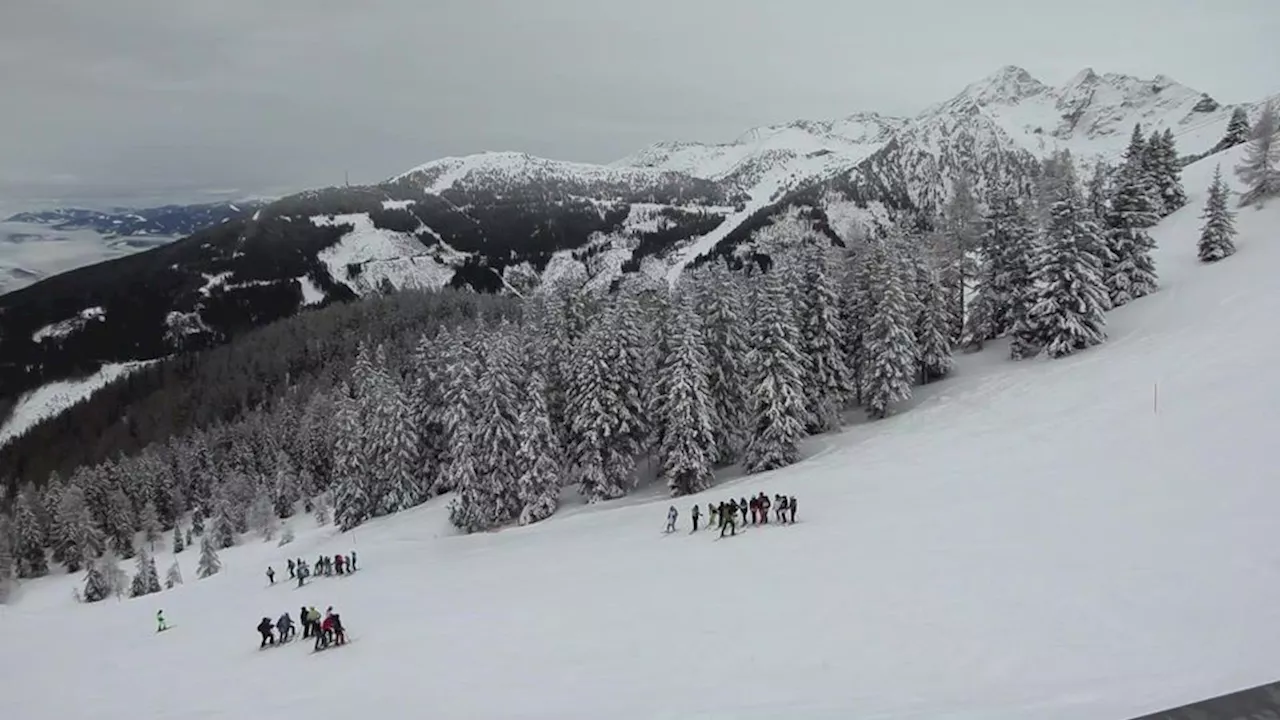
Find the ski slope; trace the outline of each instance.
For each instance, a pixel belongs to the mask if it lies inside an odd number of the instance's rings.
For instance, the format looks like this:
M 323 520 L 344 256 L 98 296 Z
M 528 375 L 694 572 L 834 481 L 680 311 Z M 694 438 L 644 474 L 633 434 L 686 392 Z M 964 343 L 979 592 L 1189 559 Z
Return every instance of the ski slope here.
M 156 596 L 84 606 L 71 603 L 72 577 L 28 582 L 16 604 L 0 609 L 0 691 L 7 717 L 100 719 L 603 718 L 980 718 L 984 720 L 1118 720 L 1266 681 L 1280 673 L 1280 545 L 1276 541 L 1275 430 L 1280 427 L 1280 382 L 1273 371 L 1280 309 L 1280 201 L 1264 211 L 1240 210 L 1237 256 L 1210 267 L 1194 259 L 1200 212 L 1213 163 L 1235 164 L 1230 153 L 1187 168 L 1191 204 L 1156 228 L 1163 291 L 1110 314 L 1109 343 L 1066 360 L 1010 363 L 999 346 L 961 360 L 955 377 L 926 389 L 901 415 L 812 440 L 804 463 L 772 473 L 732 480 L 695 498 L 699 503 L 758 492 L 794 494 L 800 502 L 797 526 L 750 529 L 734 539 L 661 533 L 668 502 L 657 495 L 565 511 L 541 525 L 464 538 L 449 531 L 444 499 L 341 535 L 303 519 L 289 552 L 254 539 L 223 553 L 224 573 L 196 582 L 194 548 L 181 555 L 187 585 Z M 315 656 L 301 643 L 259 653 L 255 623 L 305 604 L 338 609 L 354 642 Z M 319 578 L 304 589 L 266 585 L 265 565 L 283 573 L 284 557 L 346 552 L 357 548 L 362 570 L 349 578 Z M 161 635 L 152 632 L 157 608 L 177 627 Z M 682 499 L 680 525 L 686 529 L 690 500 Z

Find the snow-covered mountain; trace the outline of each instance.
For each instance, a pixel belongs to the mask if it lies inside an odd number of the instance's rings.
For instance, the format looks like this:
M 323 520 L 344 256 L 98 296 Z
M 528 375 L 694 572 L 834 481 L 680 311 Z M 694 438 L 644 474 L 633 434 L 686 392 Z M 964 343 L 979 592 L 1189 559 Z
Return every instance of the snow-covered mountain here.
M 267 203 L 263 200 L 247 200 L 240 202 L 228 202 L 101 210 L 78 208 L 59 208 L 15 214 L 0 222 L 0 294 L 18 289 L 46 277 L 152 248 L 255 211 Z
M 1017 67 L 1005 67 L 910 119 L 863 113 L 832 121 L 802 121 L 754 129 L 728 144 L 660 143 L 609 165 L 569 163 L 504 151 L 431 161 L 373 186 L 319 189 L 288 197 L 154 251 L 54 277 L 0 298 L 0 399 L 67 376 L 69 354 L 120 364 L 210 344 L 314 304 L 392 289 L 467 286 L 489 291 L 523 292 L 549 278 L 569 277 L 604 288 L 628 272 L 671 281 L 689 264 L 711 254 L 749 251 L 753 232 L 779 216 L 801 212 L 822 220 L 834 237 L 875 228 L 902 212 L 929 212 L 940 208 L 958 177 L 967 177 L 980 192 L 996 177 L 1031 178 L 1038 172 L 1038 160 L 1068 148 L 1086 169 L 1098 159 L 1117 160 L 1135 123 L 1150 131 L 1171 129 L 1182 156 L 1202 155 L 1219 142 L 1234 108 L 1162 76 L 1152 80 L 1083 71 L 1060 87 L 1048 86 Z M 91 308 L 103 307 L 105 319 L 82 345 L 78 333 L 37 342 L 40 331 Z M 1255 117 L 1260 103 L 1244 106 Z
M 704 717 L 822 719 L 1124 720 L 1274 680 L 1280 574 L 1276 571 L 1274 449 L 1280 386 L 1272 369 L 1280 335 L 1265 331 L 1280 310 L 1278 204 L 1238 214 L 1238 256 L 1207 266 L 1195 257 L 1200 211 L 1214 165 L 1231 166 L 1241 154 L 1233 151 L 1186 168 L 1190 202 L 1153 229 L 1164 289 L 1108 314 L 1108 343 L 1060 360 L 1009 361 L 1004 341 L 960 358 L 950 378 L 919 388 L 912 408 L 895 417 L 809 438 L 796 465 L 747 477 L 727 468 L 705 492 L 679 499 L 679 533 L 660 534 L 670 497 L 664 483 L 648 485 L 627 498 L 586 506 L 567 487 L 560 511 L 538 524 L 460 537 L 449 523 L 449 494 L 344 533 L 302 511 L 287 520 L 297 536 L 285 546 L 249 533 L 220 553 L 221 572 L 197 579 L 198 546 L 171 554 L 167 535 L 155 548 L 160 571 L 176 562 L 186 583 L 159 593 L 86 605 L 73 602 L 84 572 L 26 580 L 0 618 L 6 659 L 0 681 L 8 717 L 240 720 L 244 718 L 609 718 Z M 749 527 L 721 541 L 712 530 L 689 533 L 689 506 L 762 493 L 797 497 L 797 523 Z M 297 614 L 300 604 L 339 612 L 352 643 L 314 655 L 307 640 L 258 651 L 253 627 L 263 615 Z M 353 575 L 313 577 L 300 589 L 285 573 L 286 560 L 354 552 L 361 568 Z M 156 634 L 152 620 L 161 609 L 172 629 Z

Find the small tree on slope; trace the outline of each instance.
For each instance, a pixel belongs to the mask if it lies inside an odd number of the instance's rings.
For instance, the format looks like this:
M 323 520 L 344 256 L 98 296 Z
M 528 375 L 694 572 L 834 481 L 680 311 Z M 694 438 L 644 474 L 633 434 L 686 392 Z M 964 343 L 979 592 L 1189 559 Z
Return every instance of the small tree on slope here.
M 712 469 L 715 437 L 712 428 L 712 402 L 708 386 L 709 363 L 697 314 L 692 305 L 692 299 L 687 295 L 676 299 L 676 306 L 670 314 L 670 347 L 661 372 L 662 397 L 659 402 L 659 422 L 664 429 L 661 445 L 658 450 L 663 476 L 673 496 L 691 494 L 709 487 L 713 476 Z
M 154 503 L 148 501 L 144 506 L 142 511 L 139 516 L 139 525 L 143 535 L 143 541 L 147 546 L 148 550 L 154 552 L 156 542 L 161 539 L 161 529 L 157 511 Z
M 1159 287 L 1152 253 L 1155 244 L 1146 230 L 1157 222 L 1147 175 L 1140 160 L 1132 156 L 1134 152 L 1141 152 L 1142 142 L 1140 135 L 1132 142 L 1130 153 L 1118 176 L 1107 220 L 1107 246 L 1114 260 L 1104 271 L 1104 281 L 1113 307 L 1119 307 L 1153 292 Z
M 1101 282 L 1099 262 L 1089 249 L 1096 241 L 1097 228 L 1088 218 L 1078 193 L 1073 188 L 1064 187 L 1061 196 L 1052 208 L 1050 222 L 1046 232 L 1046 244 L 1035 274 L 1036 300 L 1028 311 L 1028 323 L 1039 338 L 1046 355 L 1056 358 L 1102 343 L 1105 339 L 1105 290 Z
M 201 540 L 201 552 L 197 568 L 197 576 L 202 579 L 207 578 L 219 572 L 222 567 L 221 563 L 213 543 L 207 535 Z
M 1214 153 L 1231 148 L 1249 141 L 1251 130 L 1247 113 L 1243 107 L 1237 107 L 1233 111 L 1224 136 L 1213 149 Z
M 1221 166 L 1215 168 L 1215 173 L 1208 192 L 1208 197 L 1201 218 L 1205 220 L 1198 244 L 1198 257 L 1205 262 L 1214 262 L 1228 257 L 1236 252 L 1234 237 L 1236 233 L 1233 215 L 1228 206 L 1228 189 L 1221 176 Z
M 172 589 L 174 586 L 183 584 L 183 579 L 180 566 L 176 557 L 167 570 L 165 584 L 166 589 Z
M 795 326 L 785 278 L 781 272 L 770 271 L 761 279 L 755 304 L 755 344 L 749 355 L 752 424 L 744 459 L 744 467 L 748 473 L 762 472 L 795 463 L 799 456 L 799 443 L 805 434 L 804 419 L 806 413 L 803 383 L 805 360 L 798 348 L 798 332 Z
M 1263 110 L 1253 130 L 1252 137 L 1240 164 L 1236 168 L 1236 174 L 1247 187 L 1241 199 L 1241 205 L 1257 204 L 1260 208 L 1267 199 L 1280 194 L 1280 142 L 1277 142 L 1278 123 L 1276 103 L 1270 103 Z

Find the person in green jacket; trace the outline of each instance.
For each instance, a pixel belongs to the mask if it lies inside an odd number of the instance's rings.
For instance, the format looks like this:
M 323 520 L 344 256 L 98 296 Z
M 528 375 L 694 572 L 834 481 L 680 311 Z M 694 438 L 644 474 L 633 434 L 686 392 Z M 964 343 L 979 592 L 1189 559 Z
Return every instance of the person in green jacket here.
M 158 610 L 156 615 L 157 625 L 157 633 L 168 629 L 168 627 L 163 616 L 163 610 Z

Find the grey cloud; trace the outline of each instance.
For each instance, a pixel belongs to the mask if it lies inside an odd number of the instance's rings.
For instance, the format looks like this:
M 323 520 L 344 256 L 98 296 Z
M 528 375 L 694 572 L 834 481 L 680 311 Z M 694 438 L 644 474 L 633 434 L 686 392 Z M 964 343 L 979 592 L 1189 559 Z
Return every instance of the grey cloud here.
M 210 186 L 264 192 L 340 182 L 346 170 L 356 181 L 374 181 L 434 157 L 507 148 L 570 160 L 609 161 L 660 139 L 729 140 L 750 126 L 805 117 L 833 117 L 864 110 L 912 114 L 1004 64 L 1019 64 L 1047 82 L 1061 82 L 1083 67 L 1143 75 L 1166 74 L 1228 102 L 1251 100 L 1280 90 L 1279 5 L 1275 0 L 1078 0 L 1072 3 L 1004 0 L 794 0 L 776 4 L 752 0 L 415 0 L 219 0 L 215 3 L 151 0 L 8 0 L 0 18 L 0 205 L 13 205 L 50 197 L 199 196 Z

